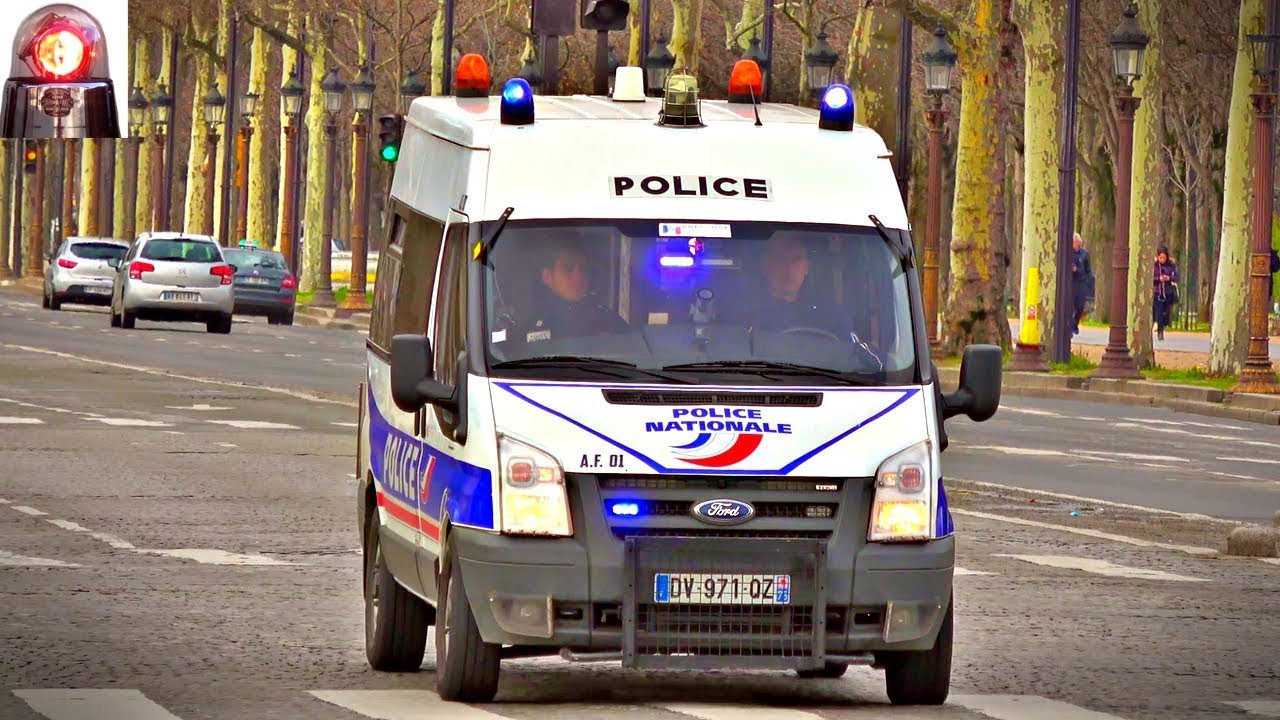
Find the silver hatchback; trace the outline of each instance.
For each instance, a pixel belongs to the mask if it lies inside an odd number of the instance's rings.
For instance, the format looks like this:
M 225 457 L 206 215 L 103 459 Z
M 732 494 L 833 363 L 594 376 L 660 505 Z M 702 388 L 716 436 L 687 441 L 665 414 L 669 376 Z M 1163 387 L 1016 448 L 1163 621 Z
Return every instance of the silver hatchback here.
M 234 303 L 234 268 L 225 262 L 218 245 L 212 237 L 171 232 L 156 232 L 140 235 L 124 258 L 117 262 L 116 277 L 111 303 L 111 323 L 113 327 L 133 328 L 137 319 L 165 321 L 188 321 L 205 322 L 208 333 L 230 333 Z
M 130 248 L 128 241 L 110 238 L 72 237 L 66 239 L 55 251 L 46 256 L 48 263 L 45 272 L 42 305 L 45 309 L 60 310 L 62 303 L 76 303 L 106 305 L 111 301 L 115 270 L 110 261 L 122 258 Z

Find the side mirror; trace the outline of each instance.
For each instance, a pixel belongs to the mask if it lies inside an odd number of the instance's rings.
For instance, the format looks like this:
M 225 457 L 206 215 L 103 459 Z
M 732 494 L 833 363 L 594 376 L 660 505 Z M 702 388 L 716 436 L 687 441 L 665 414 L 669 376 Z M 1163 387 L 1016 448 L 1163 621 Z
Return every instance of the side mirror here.
M 440 404 L 451 405 L 454 395 L 453 391 L 432 378 L 433 356 L 429 340 L 425 335 L 404 334 L 393 336 L 391 346 L 391 387 L 393 400 L 398 408 L 405 412 L 416 412 L 428 404 Z
M 1003 354 L 1000 347 L 992 345 L 972 345 L 965 348 L 960 371 L 959 386 L 956 392 L 944 396 L 944 420 L 963 413 L 976 423 L 988 420 L 995 414 L 999 406 L 1001 387 Z

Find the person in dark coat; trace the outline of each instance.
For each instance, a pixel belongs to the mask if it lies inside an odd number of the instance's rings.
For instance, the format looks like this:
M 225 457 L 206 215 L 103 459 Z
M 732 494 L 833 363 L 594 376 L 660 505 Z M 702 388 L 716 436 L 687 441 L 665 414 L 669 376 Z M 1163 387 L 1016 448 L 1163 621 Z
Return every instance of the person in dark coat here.
M 1270 272 L 1273 276 L 1280 271 L 1280 254 L 1273 247 L 1270 251 Z M 1274 301 L 1274 277 L 1268 284 L 1268 305 L 1270 306 Z M 1272 309 L 1268 306 L 1268 314 Z
M 1164 246 L 1160 246 L 1157 253 L 1153 277 L 1153 314 L 1159 340 L 1164 340 L 1164 330 L 1171 322 L 1172 307 L 1178 301 L 1178 292 L 1177 285 L 1178 277 L 1176 265 L 1169 259 L 1168 248 Z
M 1073 336 L 1079 334 L 1079 323 L 1085 314 L 1088 303 L 1094 299 L 1095 285 L 1095 278 L 1089 253 L 1083 246 L 1083 240 L 1077 232 L 1073 237 L 1072 272 L 1072 297 L 1073 311 L 1071 326 Z
M 614 312 L 597 303 L 589 294 L 589 267 L 586 256 L 582 249 L 568 242 L 554 244 L 542 255 L 541 282 L 535 285 L 532 320 L 525 325 L 522 340 L 531 343 L 566 337 L 584 337 L 607 333 L 623 333 L 628 331 L 628 325 Z

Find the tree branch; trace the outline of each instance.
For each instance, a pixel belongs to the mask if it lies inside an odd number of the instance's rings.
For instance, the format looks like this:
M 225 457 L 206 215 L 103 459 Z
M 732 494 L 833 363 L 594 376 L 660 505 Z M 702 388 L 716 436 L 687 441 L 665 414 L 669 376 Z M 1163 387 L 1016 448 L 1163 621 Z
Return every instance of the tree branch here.
M 240 18 L 253 26 L 260 29 L 270 37 L 283 45 L 288 46 L 301 53 L 306 54 L 305 44 L 299 39 L 283 31 L 252 13 L 244 13 Z

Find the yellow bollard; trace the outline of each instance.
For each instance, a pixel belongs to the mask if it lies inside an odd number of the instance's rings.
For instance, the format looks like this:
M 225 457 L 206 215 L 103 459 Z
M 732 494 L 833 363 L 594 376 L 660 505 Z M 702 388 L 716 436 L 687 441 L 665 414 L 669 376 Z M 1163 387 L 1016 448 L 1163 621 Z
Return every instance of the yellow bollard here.
M 1025 279 L 1025 305 L 1022 309 L 1019 333 L 1008 368 L 1015 371 L 1048 372 L 1049 368 L 1044 360 L 1041 344 L 1042 336 L 1039 315 L 1039 267 L 1028 267 Z

